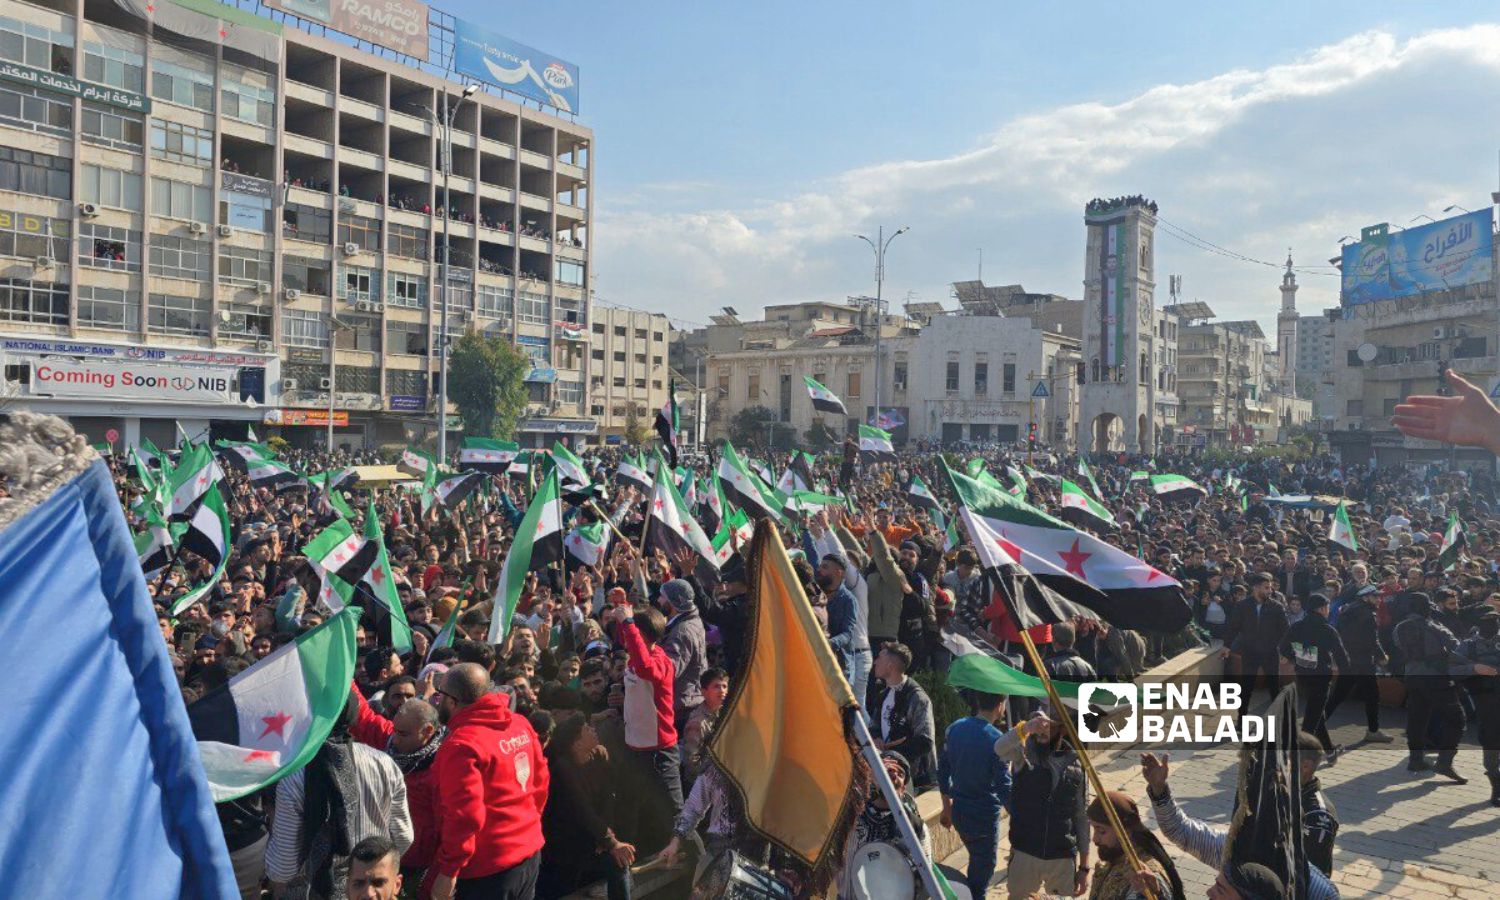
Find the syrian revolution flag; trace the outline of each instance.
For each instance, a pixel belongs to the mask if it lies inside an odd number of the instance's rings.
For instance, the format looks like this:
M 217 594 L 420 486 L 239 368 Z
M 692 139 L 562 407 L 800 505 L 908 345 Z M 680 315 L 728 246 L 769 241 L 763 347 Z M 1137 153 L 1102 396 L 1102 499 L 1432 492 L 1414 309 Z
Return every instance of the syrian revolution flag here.
M 360 609 L 351 606 L 265 657 L 187 707 L 187 713 L 215 802 L 237 799 L 265 788 L 307 764 L 321 747 L 349 699 L 357 652 L 355 635 Z
M 804 376 L 804 381 L 810 396 L 814 409 L 820 412 L 831 413 L 847 416 L 847 410 L 842 400 L 825 386 L 810 377 Z
M 147 524 L 146 530 L 133 535 L 133 543 L 144 574 L 148 582 L 162 569 L 171 563 L 176 543 L 170 529 L 155 510 L 148 507 L 142 515 Z M 184 523 L 176 523 L 180 528 Z
M 767 464 L 755 458 L 747 458 L 746 463 L 748 464 L 749 470 L 759 477 L 764 487 L 769 491 L 775 478 L 771 470 Z
M 839 497 L 811 491 L 795 491 L 787 496 L 783 504 L 783 511 L 790 513 L 797 513 L 831 507 L 842 506 L 844 501 Z
M 207 492 L 189 518 L 179 540 L 180 549 L 191 552 L 210 563 L 214 568 L 207 580 L 173 601 L 171 615 L 176 616 L 200 600 L 218 585 L 224 571 L 231 543 L 230 522 L 220 490 L 216 486 Z
M 687 504 L 670 478 L 657 478 L 648 509 L 648 520 L 644 526 L 646 530 L 645 546 L 648 550 L 659 547 L 665 550 L 670 559 L 685 548 L 690 548 L 712 568 L 717 569 L 719 564 L 714 547 L 692 515 Z
M 446 509 L 454 509 L 472 494 L 488 476 L 482 471 L 469 471 L 440 481 L 432 488 L 435 501 Z
M 1086 479 L 1093 493 L 1092 495 L 1095 499 L 1104 497 L 1085 459 L 1081 455 L 1078 460 L 1078 471 L 1081 476 Z
M 1183 500 L 1195 502 L 1207 496 L 1207 490 L 1200 485 L 1184 476 L 1175 474 L 1150 475 L 1150 484 L 1154 493 L 1165 501 Z
M 1353 552 L 1358 552 L 1358 543 L 1350 521 L 1348 517 L 1345 502 L 1341 500 L 1335 512 L 1328 536 L 1329 541 L 1344 547 Z
M 511 442 L 479 438 L 466 438 L 458 456 L 458 465 L 461 470 L 472 470 L 493 473 L 503 473 L 520 452 L 519 444 Z
M 1001 597 L 1012 623 L 1020 630 L 1070 621 L 1077 617 L 1098 620 L 1101 616 L 1086 604 L 1072 602 L 1058 592 L 1047 588 L 1023 568 L 1019 561 L 1022 551 L 993 528 L 990 521 L 978 515 L 966 506 L 960 506 L 960 515 L 993 590 Z
M 1081 526 L 1094 527 L 1116 527 L 1116 521 L 1107 508 L 1093 498 L 1078 485 L 1063 478 L 1059 483 L 1061 509 L 1059 515 L 1065 520 Z
M 288 490 L 306 486 L 307 482 L 302 476 L 280 461 L 262 458 L 247 461 L 246 474 L 252 485 L 257 488 L 271 488 L 278 491 Z
M 340 518 L 312 538 L 303 548 L 303 554 L 323 582 L 318 597 L 319 602 L 335 613 L 348 605 L 357 585 L 361 583 L 376 560 L 379 548 L 364 537 L 356 534 L 347 520 Z
M 403 451 L 400 459 L 397 464 L 397 468 L 401 471 L 419 478 L 425 477 L 430 469 L 435 469 L 436 463 L 432 456 L 424 452 L 408 447 Z
M 704 527 L 705 532 L 718 532 L 724 520 L 727 505 L 721 483 L 716 472 L 711 472 L 706 475 L 702 501 L 698 508 L 699 520 Z
M 1443 571 L 1447 571 L 1451 569 L 1458 563 L 1461 550 L 1468 545 L 1466 535 L 1462 522 L 1457 513 L 1453 512 L 1450 516 L 1444 532 L 1443 539 L 1438 559 L 1439 568 Z
M 551 451 L 551 459 L 558 472 L 561 491 L 570 493 L 588 490 L 591 485 L 591 480 L 580 458 L 558 440 Z
M 1144 481 L 1149 481 L 1150 477 L 1149 472 L 1142 470 L 1135 470 L 1130 473 L 1128 480 L 1129 482 Z
M 192 445 L 184 450 L 168 481 L 168 491 L 170 498 L 170 507 L 167 511 L 168 518 L 185 519 L 197 500 L 207 493 L 212 486 L 222 479 L 224 473 L 206 445 Z
M 376 548 L 375 558 L 358 586 L 361 593 L 374 602 L 369 608 L 374 617 L 381 641 L 403 655 L 412 649 L 411 631 L 393 578 L 380 524 L 372 498 L 368 503 L 363 529 L 367 545 Z
M 518 478 L 528 478 L 533 457 L 534 451 L 527 450 L 519 452 L 505 472 L 510 476 Z
M 1028 484 L 1024 475 L 1013 466 L 1006 466 L 1006 473 L 1012 482 L 1012 486 L 1007 491 L 1014 496 L 1025 497 L 1028 489 Z
M 944 531 L 944 554 L 958 547 L 961 542 L 959 536 L 957 525 L 958 521 L 957 517 L 949 518 L 944 516 L 940 509 L 933 509 L 932 515 L 935 524 Z
M 1014 667 L 963 635 L 953 632 L 942 632 L 941 643 L 953 656 L 946 678 L 949 685 L 955 688 L 966 688 L 987 693 L 1047 699 L 1048 694 L 1041 680 Z M 1061 699 L 1070 705 L 1076 701 L 1080 684 L 1054 680 L 1053 685 Z
M 650 474 L 646 470 L 643 462 L 637 453 L 630 455 L 623 455 L 615 473 L 617 483 L 634 487 L 644 494 L 648 493 L 652 490 L 653 480 Z
M 452 647 L 456 634 L 456 628 L 462 606 L 453 610 L 433 639 L 423 663 L 424 668 L 430 661 L 435 650 Z
M 576 527 L 563 540 L 567 553 L 584 565 L 597 566 L 606 552 L 611 539 L 611 532 L 604 522 L 597 521 Z
M 654 424 L 655 429 L 667 454 L 667 458 L 674 470 L 678 464 L 678 450 L 677 441 L 680 425 L 679 410 L 675 395 L 675 379 L 669 379 L 668 396 L 661 409 L 657 412 Z
M 881 461 L 894 461 L 896 458 L 890 433 L 874 427 L 861 424 L 858 428 L 859 450 L 866 459 Z
M 951 469 L 947 474 L 963 507 L 988 528 L 1004 551 L 1042 584 L 1073 605 L 1087 608 L 1116 627 L 1158 633 L 1182 630 L 1191 621 L 1191 609 L 1178 582 L 1147 563 L 1000 490 L 996 490 Z
M 728 514 L 711 540 L 718 566 L 721 568 L 731 558 L 737 547 L 747 545 L 754 535 L 754 524 L 743 509 L 735 509 Z
M 751 472 L 730 443 L 725 442 L 717 473 L 727 498 L 754 518 L 769 517 L 778 522 L 782 519 L 780 502 L 775 497 L 775 493 L 758 476 Z
M 918 475 L 913 474 L 905 490 L 906 497 L 914 506 L 931 511 L 938 508 L 938 501 L 926 484 Z
M 490 623 L 487 641 L 492 644 L 503 643 L 529 571 L 542 569 L 563 557 L 562 506 L 558 481 L 558 470 L 554 468 L 546 474 L 519 524 L 498 578 L 492 604 Z

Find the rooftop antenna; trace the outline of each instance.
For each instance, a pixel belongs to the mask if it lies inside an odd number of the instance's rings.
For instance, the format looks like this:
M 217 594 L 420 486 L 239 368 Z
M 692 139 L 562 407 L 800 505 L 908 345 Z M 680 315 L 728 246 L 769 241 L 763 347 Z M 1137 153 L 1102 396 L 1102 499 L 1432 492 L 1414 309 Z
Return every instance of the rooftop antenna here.
M 979 247 L 977 251 L 978 255 L 978 270 L 977 274 L 978 280 L 981 286 L 983 285 L 983 249 Z

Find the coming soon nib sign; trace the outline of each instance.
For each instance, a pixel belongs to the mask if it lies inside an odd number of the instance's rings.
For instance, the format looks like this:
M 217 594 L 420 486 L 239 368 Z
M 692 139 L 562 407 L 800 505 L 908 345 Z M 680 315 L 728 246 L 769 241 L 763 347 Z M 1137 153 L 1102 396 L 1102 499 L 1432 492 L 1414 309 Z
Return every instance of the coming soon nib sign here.
M 1088 742 L 1143 743 L 1198 743 L 1259 742 L 1275 730 L 1275 716 L 1238 716 L 1242 701 L 1240 685 L 1180 684 L 1083 683 L 1078 692 L 1077 725 L 1080 738 Z

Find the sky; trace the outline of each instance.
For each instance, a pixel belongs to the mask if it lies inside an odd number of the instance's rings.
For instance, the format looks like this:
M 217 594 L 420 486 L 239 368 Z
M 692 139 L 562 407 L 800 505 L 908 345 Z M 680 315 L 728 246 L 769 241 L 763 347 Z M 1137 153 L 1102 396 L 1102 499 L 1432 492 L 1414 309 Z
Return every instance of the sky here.
M 955 306 L 949 284 L 976 277 L 982 253 L 985 282 L 1082 297 L 1085 203 L 1092 197 L 1144 194 L 1161 207 L 1156 250 L 1157 302 L 1167 302 L 1167 274 L 1183 276 L 1183 300 L 1204 300 L 1223 318 L 1255 318 L 1274 333 L 1282 264 L 1290 250 L 1299 268 L 1299 309 L 1308 315 L 1337 304 L 1338 281 L 1330 264 L 1341 238 L 1375 222 L 1404 226 L 1454 204 L 1479 209 L 1500 186 L 1500 11 L 1485 3 L 1277 3 L 1021 4 L 992 2 L 683 2 L 576 0 L 565 7 L 537 0 L 439 0 L 439 6 L 580 66 L 580 121 L 595 131 L 593 282 L 596 299 L 702 323 L 726 304 L 755 319 L 765 304 L 874 294 L 873 252 L 853 235 L 907 226 L 888 253 L 884 294 L 894 305 L 909 299 Z M 1180 232 L 1269 266 L 1201 249 Z

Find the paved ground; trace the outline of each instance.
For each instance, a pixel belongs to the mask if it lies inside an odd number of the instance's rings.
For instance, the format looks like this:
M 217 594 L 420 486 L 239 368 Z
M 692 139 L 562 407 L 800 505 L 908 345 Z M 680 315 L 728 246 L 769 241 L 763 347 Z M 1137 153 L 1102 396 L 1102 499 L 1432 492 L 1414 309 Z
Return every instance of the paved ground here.
M 1334 716 L 1333 741 L 1351 748 L 1335 765 L 1320 771 L 1320 780 L 1339 813 L 1342 825 L 1335 847 L 1335 880 L 1343 897 L 1462 898 L 1500 900 L 1500 810 L 1488 805 L 1489 786 L 1484 778 L 1472 724 L 1455 766 L 1471 780 L 1466 786 L 1405 771 L 1404 716 L 1400 710 L 1382 710 L 1383 730 L 1397 739 L 1392 744 L 1362 744 L 1363 717 L 1351 703 Z M 1170 746 L 1173 793 L 1189 814 L 1220 824 L 1228 821 L 1237 771 L 1237 751 L 1231 747 L 1188 746 Z M 1101 767 L 1101 776 L 1109 787 L 1127 791 L 1149 810 L 1136 753 Z M 1177 863 L 1189 897 L 1203 897 L 1214 877 L 1208 868 L 1184 856 Z M 963 851 L 943 861 L 950 874 L 961 873 L 968 860 Z M 1003 867 L 992 883 L 988 898 L 1005 897 Z M 1002 841 L 1002 866 L 1009 849 Z

